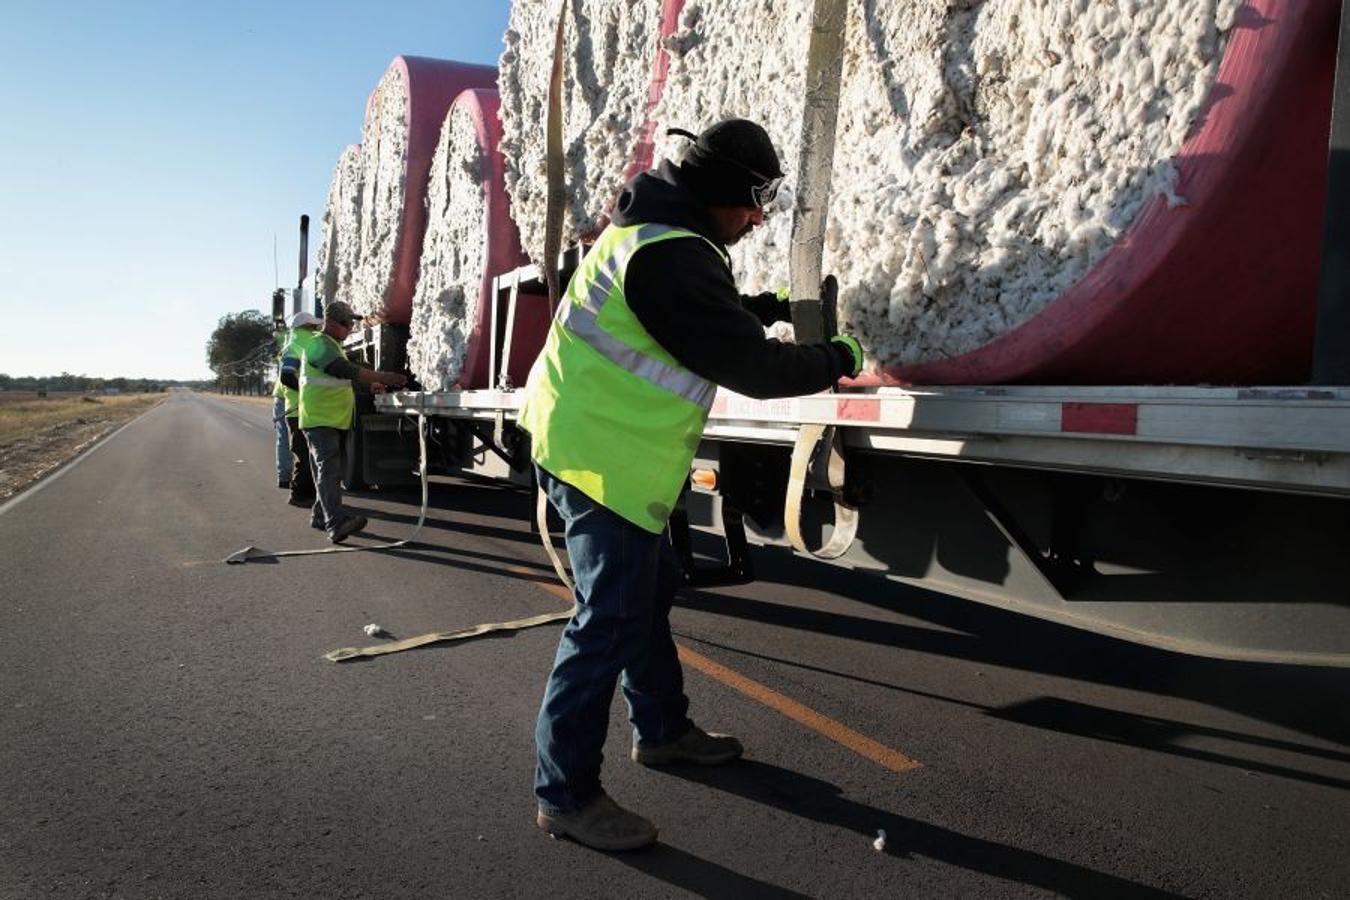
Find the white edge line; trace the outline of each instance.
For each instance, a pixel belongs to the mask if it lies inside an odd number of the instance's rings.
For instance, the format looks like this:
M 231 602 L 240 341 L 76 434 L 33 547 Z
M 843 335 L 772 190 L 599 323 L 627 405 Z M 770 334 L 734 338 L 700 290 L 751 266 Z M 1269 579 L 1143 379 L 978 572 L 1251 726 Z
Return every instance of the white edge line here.
M 75 468 L 96 451 L 115 438 L 126 429 L 153 411 L 162 407 L 162 402 L 139 414 L 70 459 L 59 464 L 55 470 L 24 489 L 0 506 L 0 517 L 5 514 L 62 477 Z

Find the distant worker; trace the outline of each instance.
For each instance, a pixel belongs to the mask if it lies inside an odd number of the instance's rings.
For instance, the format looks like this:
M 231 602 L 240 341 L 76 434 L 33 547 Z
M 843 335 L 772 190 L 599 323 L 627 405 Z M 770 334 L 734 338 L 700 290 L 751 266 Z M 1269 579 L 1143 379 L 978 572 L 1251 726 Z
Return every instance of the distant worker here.
M 784 177 L 768 134 L 753 122 L 728 119 L 698 135 L 681 160 L 637 176 L 624 186 L 611 221 L 574 273 L 528 380 L 519 423 L 530 433 L 539 482 L 563 520 L 575 584 L 576 612 L 563 631 L 536 724 L 538 827 L 602 850 L 624 850 L 654 843 L 658 831 L 649 821 L 620 807 L 601 789 L 600 770 L 612 695 L 620 673 L 634 734 L 630 757 L 642 765 L 726 763 L 741 756 L 743 746 L 735 737 L 707 733 L 692 723 L 668 616 L 681 574 L 664 530 L 685 484 L 718 385 L 759 399 L 815 393 L 862 369 L 862 349 L 851 336 L 806 346 L 766 338 L 764 325 L 790 319 L 789 306 L 772 293 L 749 297 L 738 294 L 726 250 L 760 224 Z
M 292 487 L 292 477 L 291 458 L 286 420 L 286 402 L 281 381 L 279 377 L 272 394 L 273 398 L 272 417 L 274 427 L 275 459 L 277 485 L 279 489 L 287 490 Z M 279 368 L 284 350 L 291 337 L 291 333 L 280 320 L 274 320 L 274 338 L 277 355 L 277 361 Z
M 277 384 L 273 396 L 280 394 L 284 402 L 284 423 L 287 431 L 290 467 L 287 480 L 290 488 L 289 504 L 310 508 L 316 498 L 306 438 L 299 425 L 299 372 L 304 348 L 322 326 L 322 320 L 308 312 L 302 311 L 294 314 L 289 321 L 290 329 L 286 343 L 282 350 Z
M 349 334 L 357 317 L 346 302 L 334 301 L 326 304 L 322 328 L 303 349 L 299 377 L 299 425 L 308 444 L 316 497 L 312 509 L 311 526 L 326 531 L 332 543 L 339 543 L 366 527 L 367 517 L 345 511 L 342 502 L 340 465 L 347 430 L 352 427 L 355 405 L 354 384 L 400 387 L 407 381 L 403 374 L 359 368 L 347 360 L 340 344 Z

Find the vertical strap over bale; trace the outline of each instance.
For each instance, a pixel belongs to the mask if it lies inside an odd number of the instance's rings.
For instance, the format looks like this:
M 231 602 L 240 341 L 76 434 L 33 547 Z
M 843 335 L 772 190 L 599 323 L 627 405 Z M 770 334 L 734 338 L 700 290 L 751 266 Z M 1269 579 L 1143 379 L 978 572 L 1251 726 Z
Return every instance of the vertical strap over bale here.
M 546 167 L 547 197 L 543 258 L 540 262 L 547 285 L 550 311 L 556 311 L 561 293 L 559 281 L 558 264 L 562 239 L 562 219 L 565 205 L 564 164 L 562 144 L 562 85 L 565 27 L 567 0 L 560 0 L 548 94 L 548 107 L 546 121 Z

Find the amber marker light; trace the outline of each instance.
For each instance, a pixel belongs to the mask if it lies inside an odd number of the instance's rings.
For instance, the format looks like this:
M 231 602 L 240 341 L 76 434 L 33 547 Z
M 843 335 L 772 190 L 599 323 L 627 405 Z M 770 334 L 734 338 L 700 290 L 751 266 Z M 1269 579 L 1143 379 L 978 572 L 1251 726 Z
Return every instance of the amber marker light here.
M 691 481 L 695 486 L 707 491 L 715 491 L 717 484 L 717 474 L 715 470 L 709 469 L 694 469 L 691 473 Z

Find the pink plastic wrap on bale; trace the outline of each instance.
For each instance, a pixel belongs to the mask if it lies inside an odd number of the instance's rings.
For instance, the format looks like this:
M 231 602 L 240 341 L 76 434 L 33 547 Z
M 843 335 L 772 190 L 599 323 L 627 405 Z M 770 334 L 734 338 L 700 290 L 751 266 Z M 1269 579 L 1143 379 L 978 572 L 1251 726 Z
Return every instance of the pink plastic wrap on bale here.
M 646 119 L 630 165 L 624 175 L 624 182 L 653 167 L 654 162 L 655 136 L 656 123 L 654 113 L 662 98 L 670 65 L 670 54 L 665 48 L 665 39 L 677 32 L 680 15 L 687 0 L 663 0 L 658 48 L 653 67 L 653 72 L 646 109 Z
M 510 363 L 506 372 L 513 387 L 524 387 L 534 361 L 543 348 L 552 319 L 547 294 L 528 294 L 522 291 L 517 300 Z
M 851 382 L 858 385 L 1044 383 L 1121 384 L 1296 384 L 1308 378 L 1316 305 L 1336 38 L 1337 0 L 1253 0 L 1241 6 L 1205 112 L 1177 158 L 1178 189 L 1188 204 L 1170 209 L 1161 197 L 1154 198 L 1106 255 L 1076 284 L 1032 319 L 986 346 L 947 360 L 900 367 Z
M 408 324 L 410 317 L 427 217 L 425 198 L 430 168 L 444 118 L 452 102 L 463 91 L 476 88 L 495 89 L 497 74 L 495 67 L 410 56 L 398 56 L 390 65 L 403 67 L 408 93 L 408 144 L 405 174 L 406 191 L 402 221 L 397 240 L 394 273 L 384 298 L 383 320 L 397 324 Z M 372 104 L 367 103 L 367 116 L 372 114 Z
M 645 120 L 628 165 L 619 184 L 625 184 L 635 176 L 653 167 L 657 124 L 653 114 L 661 100 L 668 74 L 670 58 L 664 44 L 665 39 L 676 32 L 686 0 L 663 0 L 659 35 L 657 39 L 657 48 L 645 111 Z M 608 222 L 608 214 L 595 232 L 582 238 L 583 244 L 593 243 Z M 618 198 L 617 190 L 609 205 L 611 211 Z
M 518 230 L 509 213 L 508 199 L 504 185 L 504 168 L 500 152 L 501 126 L 498 114 L 500 101 L 497 90 L 475 89 L 465 91 L 455 99 L 454 106 L 465 108 L 474 122 L 479 147 L 487 163 L 482 170 L 482 190 L 486 199 L 484 272 L 477 302 L 476 323 L 467 343 L 460 383 L 466 389 L 489 388 L 490 372 L 492 280 L 494 276 L 526 265 L 529 261 L 521 248 Z M 522 386 L 534 358 L 542 348 L 549 321 L 547 298 L 519 295 L 512 339 L 512 364 L 507 372 L 513 384 Z

